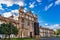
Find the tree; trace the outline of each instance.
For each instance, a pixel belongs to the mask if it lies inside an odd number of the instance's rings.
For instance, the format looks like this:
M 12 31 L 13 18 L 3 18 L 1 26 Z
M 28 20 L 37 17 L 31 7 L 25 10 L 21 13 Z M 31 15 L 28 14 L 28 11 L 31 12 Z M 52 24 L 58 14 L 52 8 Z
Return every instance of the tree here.
M 57 34 L 55 35 L 60 35 L 60 28 L 59 28 L 57 29 L 56 29 L 55 33 Z
M 4 34 L 5 35 L 5 39 L 6 39 L 7 33 L 6 28 L 7 30 L 7 24 L 4 23 L 0 25 L 0 34 Z
M 5 34 L 5 36 L 9 35 L 9 40 L 10 38 L 11 33 L 12 34 L 17 35 L 18 34 L 18 30 L 16 26 L 15 26 L 11 23 L 6 23 L 8 24 L 3 23 L 2 25 L 1 23 L 0 30 L 0 34 Z

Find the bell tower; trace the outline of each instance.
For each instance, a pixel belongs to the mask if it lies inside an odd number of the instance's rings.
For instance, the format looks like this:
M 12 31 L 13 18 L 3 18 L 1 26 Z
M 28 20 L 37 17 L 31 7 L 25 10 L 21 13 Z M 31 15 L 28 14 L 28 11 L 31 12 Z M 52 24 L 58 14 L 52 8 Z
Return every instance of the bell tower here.
M 24 8 L 21 6 L 20 5 L 19 11 L 19 15 L 18 19 L 20 19 L 21 14 L 24 12 Z
M 21 22 L 22 18 L 21 17 L 24 11 L 24 8 L 21 6 L 20 5 L 18 16 L 19 14 L 18 18 L 18 22 L 19 22 L 18 26 L 19 30 L 18 36 L 19 38 L 22 37 L 22 27 Z

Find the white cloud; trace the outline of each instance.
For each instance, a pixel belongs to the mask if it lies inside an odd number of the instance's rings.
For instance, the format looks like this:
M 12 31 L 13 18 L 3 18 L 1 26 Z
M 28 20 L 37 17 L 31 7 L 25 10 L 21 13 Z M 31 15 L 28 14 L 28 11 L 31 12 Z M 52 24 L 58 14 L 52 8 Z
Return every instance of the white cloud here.
M 18 10 L 11 10 L 12 13 L 19 13 Z
M 30 4 L 29 8 L 34 8 L 35 6 L 35 2 L 31 3 L 28 4 Z
M 17 13 L 18 15 L 19 11 L 17 10 L 11 10 L 11 14 L 12 12 L 13 16 L 18 17 L 19 15 L 16 16 Z
M 17 20 L 18 20 L 18 14 L 17 16 L 13 14 L 15 13 L 18 13 L 18 10 L 13 10 L 10 12 L 3 13 L 2 17 L 3 15 L 4 17 L 8 18 L 13 15 L 15 17 L 12 19 Z
M 59 4 L 60 4 L 60 0 L 57 0 L 55 3 L 56 5 Z
M 0 5 L 0 9 L 2 9 L 1 3 Z
M 0 5 L 0 9 L 3 10 L 4 10 L 2 7 L 1 3 Z
M 26 12 L 26 10 L 23 11 Z
M 11 15 L 15 16 L 14 13 L 19 13 L 19 11 L 17 10 L 12 10 L 9 12 L 3 13 L 3 16 L 6 17 L 10 17 Z
M 48 26 L 48 23 L 45 23 L 45 26 Z
M 14 4 L 18 4 L 20 6 L 24 6 L 24 2 L 21 0 L 0 0 L 0 4 L 6 4 L 8 6 L 12 6 Z
M 28 7 L 33 8 L 34 8 L 34 4 L 32 4 Z
M 52 3 L 47 6 L 45 6 L 45 11 L 46 11 L 53 6 L 53 3 Z M 60 0 L 56 0 L 55 3 L 55 5 L 59 5 L 60 4 Z M 49 0 L 51 1 L 53 0 Z
M 37 2 L 41 2 L 43 0 L 36 0 Z
M 17 14 L 20 12 L 17 10 L 12 10 L 11 12 L 14 17 L 13 19 L 16 20 L 18 20 L 18 17 L 19 15 L 16 16 L 14 13 L 18 13 Z
M 13 3 L 9 0 L 0 0 L 0 4 L 7 4 L 7 6 L 11 6 L 12 4 Z
M 34 13 L 34 11 L 31 12 Z
M 52 3 L 47 6 L 45 6 L 45 11 L 46 11 L 53 6 L 53 3 Z
M 24 12 L 27 12 L 27 8 L 24 8 Z
M 3 16 L 8 18 L 9 17 L 12 15 L 11 12 L 7 12 L 3 14 Z
M 27 10 L 27 8 L 23 8 L 26 10 Z
M 58 24 L 53 25 L 57 27 L 60 25 Z
M 14 3 L 17 4 L 20 6 L 24 6 L 24 2 L 23 1 L 19 1 L 19 2 Z
M 60 28 L 60 24 L 53 24 L 55 25 L 46 26 L 46 28 L 52 29 L 57 30 L 55 29 Z
M 26 3 L 25 5 L 23 0 L 0 0 L 0 9 L 3 9 L 1 5 L 2 4 L 6 4 L 7 6 L 8 7 L 14 5 L 12 4 L 16 4 L 20 6 L 26 6 Z M 10 12 L 6 12 L 2 14 L 2 16 L 7 17 L 7 18 L 13 15 L 15 20 L 16 19 L 18 18 L 16 18 L 17 16 L 13 14 L 15 13 L 19 13 L 18 10 L 11 10 Z M 26 10 L 26 9 L 25 8 L 25 10 Z

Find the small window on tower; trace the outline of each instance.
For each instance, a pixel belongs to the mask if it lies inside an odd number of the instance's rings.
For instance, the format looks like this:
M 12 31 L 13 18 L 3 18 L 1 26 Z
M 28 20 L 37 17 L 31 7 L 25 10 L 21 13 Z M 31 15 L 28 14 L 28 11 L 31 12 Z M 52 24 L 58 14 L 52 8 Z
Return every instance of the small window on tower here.
M 30 23 L 28 20 L 28 25 L 29 27 Z
M 24 19 L 23 18 L 21 22 L 24 23 Z
M 24 28 L 24 24 L 22 24 L 22 28 Z

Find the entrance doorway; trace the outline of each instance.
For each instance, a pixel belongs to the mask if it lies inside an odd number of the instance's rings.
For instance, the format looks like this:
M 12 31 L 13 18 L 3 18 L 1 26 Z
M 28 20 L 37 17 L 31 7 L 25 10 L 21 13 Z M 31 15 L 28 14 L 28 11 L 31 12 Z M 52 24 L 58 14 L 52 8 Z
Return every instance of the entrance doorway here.
M 30 36 L 32 39 L 32 32 L 30 32 Z

